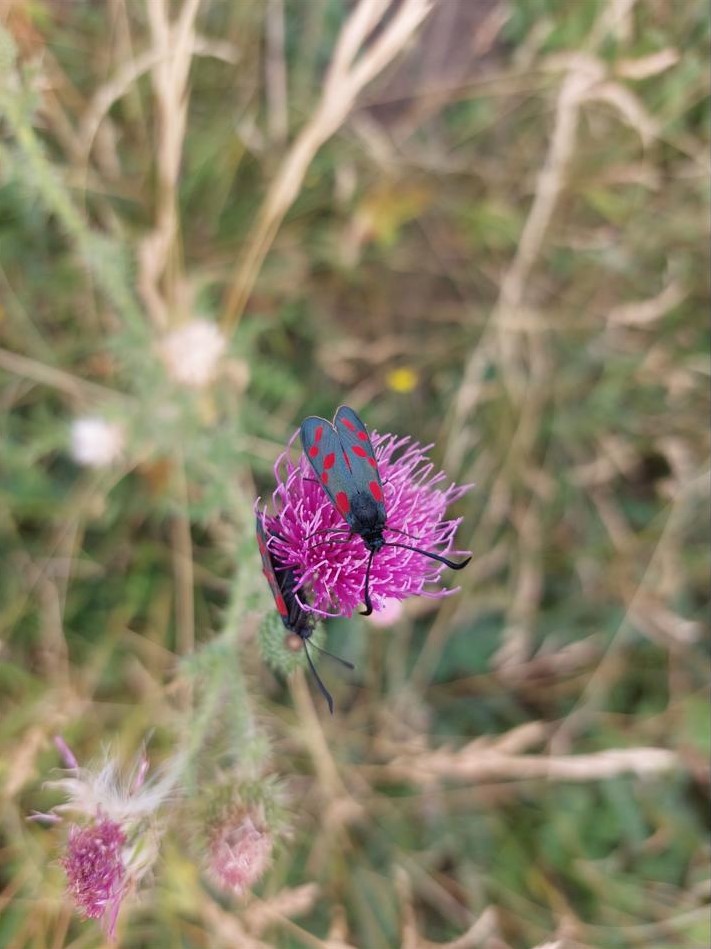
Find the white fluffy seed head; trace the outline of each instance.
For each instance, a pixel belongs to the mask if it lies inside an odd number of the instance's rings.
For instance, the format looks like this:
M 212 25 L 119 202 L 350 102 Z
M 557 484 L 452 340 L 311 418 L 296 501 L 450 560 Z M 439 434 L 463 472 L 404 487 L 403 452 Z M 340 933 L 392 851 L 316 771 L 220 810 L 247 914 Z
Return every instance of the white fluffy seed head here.
M 195 388 L 201 388 L 209 384 L 216 377 L 219 361 L 225 350 L 227 341 L 215 324 L 203 319 L 195 319 L 169 333 L 160 343 L 159 350 L 171 378 L 178 383 Z
M 71 454 L 74 461 L 81 465 L 94 468 L 101 468 L 108 467 L 119 459 L 123 451 L 124 445 L 124 437 L 122 428 L 118 423 L 110 422 L 100 417 L 85 417 L 76 420 L 72 423 L 70 436 Z
M 129 770 L 122 769 L 116 759 L 107 750 L 101 762 L 87 767 L 71 767 L 66 769 L 66 776 L 46 783 L 47 787 L 57 790 L 65 795 L 66 800 L 53 808 L 53 812 L 60 815 L 69 814 L 79 818 L 90 819 L 100 814 L 124 826 L 155 816 L 165 803 L 179 796 L 178 780 L 184 763 L 181 756 L 176 756 L 150 779 L 146 780 L 147 762 L 144 755 L 138 756 Z

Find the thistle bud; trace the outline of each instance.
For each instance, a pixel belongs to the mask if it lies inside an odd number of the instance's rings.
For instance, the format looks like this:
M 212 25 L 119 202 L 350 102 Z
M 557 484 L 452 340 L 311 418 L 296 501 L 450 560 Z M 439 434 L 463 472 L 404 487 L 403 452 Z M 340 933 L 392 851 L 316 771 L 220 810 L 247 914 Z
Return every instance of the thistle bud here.
M 208 843 L 206 873 L 211 882 L 220 889 L 240 897 L 260 879 L 270 864 L 274 842 L 262 811 L 258 806 L 237 806 L 229 810 L 211 827 Z

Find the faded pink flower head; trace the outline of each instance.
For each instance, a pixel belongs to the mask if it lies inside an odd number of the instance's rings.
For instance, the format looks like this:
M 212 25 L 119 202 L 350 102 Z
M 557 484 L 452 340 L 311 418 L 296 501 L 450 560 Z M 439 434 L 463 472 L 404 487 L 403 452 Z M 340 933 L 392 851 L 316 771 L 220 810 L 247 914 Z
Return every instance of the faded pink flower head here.
M 294 464 L 288 449 L 278 459 L 274 469 L 278 485 L 273 495 L 274 515 L 265 514 L 268 532 L 273 536 L 270 546 L 279 562 L 286 567 L 292 567 L 297 581 L 295 591 L 303 608 L 322 615 L 350 616 L 363 600 L 369 551 L 359 535 L 348 536 L 346 523 L 316 479 L 304 454 Z M 460 519 L 445 520 L 447 506 L 463 496 L 471 486 L 444 485 L 446 474 L 435 470 L 426 453 L 430 446 L 422 446 L 408 437 L 371 433 L 371 440 L 382 481 L 387 520 L 384 536 L 387 544 L 405 544 L 441 555 L 463 556 L 466 552 L 453 548 L 453 539 Z M 385 546 L 373 556 L 370 574 L 370 594 L 375 611 L 382 610 L 389 599 L 400 600 L 417 595 L 438 598 L 453 592 L 438 585 L 444 565 L 411 550 Z M 302 587 L 308 588 L 310 596 L 298 596 Z
M 212 883 L 220 889 L 241 896 L 257 882 L 270 864 L 273 847 L 273 838 L 264 821 L 256 812 L 239 808 L 224 817 L 213 827 L 208 847 L 206 871 Z
M 391 626 L 398 622 L 404 611 L 401 601 L 392 597 L 388 597 L 384 601 L 380 609 L 367 617 L 368 621 L 375 627 L 386 628 Z

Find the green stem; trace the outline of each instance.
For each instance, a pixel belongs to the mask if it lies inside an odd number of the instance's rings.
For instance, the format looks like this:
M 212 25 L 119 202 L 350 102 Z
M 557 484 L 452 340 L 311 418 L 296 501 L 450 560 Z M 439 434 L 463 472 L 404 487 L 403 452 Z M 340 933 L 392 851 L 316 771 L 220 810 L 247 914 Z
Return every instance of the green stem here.
M 233 585 L 222 633 L 204 649 L 211 654 L 207 668 L 203 670 L 198 688 L 198 701 L 189 729 L 184 773 L 187 783 L 195 783 L 197 768 L 203 747 L 219 728 L 220 719 L 227 718 L 230 739 L 228 751 L 239 755 L 240 761 L 250 760 L 255 754 L 264 755 L 264 740 L 256 725 L 249 696 L 240 663 L 239 651 L 236 647 L 241 620 L 245 613 L 248 585 L 251 579 L 251 571 L 241 568 Z

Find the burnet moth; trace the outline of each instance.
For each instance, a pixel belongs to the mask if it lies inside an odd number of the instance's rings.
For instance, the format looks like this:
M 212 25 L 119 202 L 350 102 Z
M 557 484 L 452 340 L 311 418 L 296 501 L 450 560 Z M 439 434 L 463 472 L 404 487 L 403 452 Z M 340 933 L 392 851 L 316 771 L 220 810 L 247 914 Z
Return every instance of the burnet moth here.
M 344 404 L 338 408 L 332 423 L 322 418 L 313 416 L 307 417 L 301 424 L 300 433 L 303 450 L 317 477 L 331 501 L 347 523 L 350 533 L 360 535 L 370 553 L 366 568 L 363 615 L 370 615 L 373 611 L 369 587 L 370 570 L 374 555 L 383 547 L 394 547 L 414 551 L 439 562 L 454 570 L 460 570 L 470 562 L 471 556 L 458 564 L 436 553 L 405 544 L 385 541 L 383 531 L 390 528 L 397 533 L 406 533 L 388 527 L 383 488 L 373 448 L 366 427 L 355 411 Z
M 262 513 L 256 512 L 256 535 L 263 566 L 263 571 L 272 592 L 278 612 L 286 629 L 301 639 L 310 669 L 319 689 L 327 702 L 331 715 L 334 710 L 333 699 L 316 670 L 309 651 L 308 642 L 313 634 L 315 622 L 312 614 L 302 608 L 295 594 L 295 578 L 292 568 L 281 566 L 268 546 L 268 536 Z M 313 647 L 341 663 L 351 669 L 355 668 L 351 663 L 326 651 L 312 642 Z

